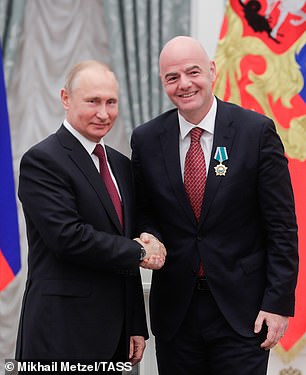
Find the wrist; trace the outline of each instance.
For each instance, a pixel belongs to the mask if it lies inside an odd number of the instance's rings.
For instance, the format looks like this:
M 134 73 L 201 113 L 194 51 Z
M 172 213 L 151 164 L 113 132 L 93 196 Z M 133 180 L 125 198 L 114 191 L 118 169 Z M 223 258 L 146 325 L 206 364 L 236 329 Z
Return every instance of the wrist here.
M 142 245 L 140 249 L 140 254 L 139 261 L 141 262 L 145 259 L 147 254 L 145 249 Z

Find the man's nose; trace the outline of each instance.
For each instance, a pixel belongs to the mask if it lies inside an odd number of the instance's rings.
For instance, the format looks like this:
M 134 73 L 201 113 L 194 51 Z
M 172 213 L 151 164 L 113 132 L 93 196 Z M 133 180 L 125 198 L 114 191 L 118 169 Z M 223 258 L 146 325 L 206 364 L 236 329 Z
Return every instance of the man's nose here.
M 187 89 L 192 85 L 191 81 L 188 76 L 184 75 L 183 75 L 180 77 L 179 86 L 182 89 Z
M 96 114 L 97 117 L 101 120 L 102 120 L 102 121 L 107 119 L 108 118 L 108 114 L 104 105 L 101 105 L 98 110 Z

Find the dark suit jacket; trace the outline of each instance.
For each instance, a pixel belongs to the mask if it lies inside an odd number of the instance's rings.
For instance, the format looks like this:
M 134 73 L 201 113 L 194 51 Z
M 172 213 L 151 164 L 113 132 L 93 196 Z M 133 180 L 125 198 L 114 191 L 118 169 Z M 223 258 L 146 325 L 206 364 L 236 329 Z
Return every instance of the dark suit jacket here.
M 112 169 L 118 183 L 123 203 L 125 230 L 121 229 L 115 210 L 100 176 L 91 158 L 81 144 L 63 125 L 57 132 L 29 150 L 22 158 L 20 170 L 19 196 L 23 206 L 26 222 L 29 247 L 28 262 L 28 277 L 23 302 L 17 344 L 16 357 L 22 359 L 110 359 L 116 350 L 122 330 L 126 333 L 126 342 L 130 335 L 141 335 L 147 337 L 147 331 L 142 288 L 139 270 L 140 244 L 129 239 L 134 235 L 134 194 L 130 160 L 110 147 L 106 148 Z
M 213 145 L 200 221 L 197 223 L 184 189 L 179 158 L 179 128 L 177 110 L 171 110 L 135 129 L 132 138 L 132 159 L 135 175 L 139 209 L 143 214 L 140 224 L 141 229 L 153 232 L 163 240 L 168 252 L 165 267 L 153 273 L 150 302 L 152 333 L 164 339 L 170 339 L 179 327 L 189 306 L 196 281 L 196 273 L 201 257 L 211 291 L 220 309 L 231 326 L 243 336 L 252 336 L 256 317 L 260 309 L 270 312 L 291 316 L 294 312 L 294 292 L 296 284 L 298 259 L 297 250 L 297 229 L 291 184 L 283 148 L 272 121 L 264 116 L 218 100 Z M 217 146 L 227 147 L 228 159 L 224 164 L 229 168 L 225 176 L 217 176 L 213 167 L 219 163 L 214 157 Z

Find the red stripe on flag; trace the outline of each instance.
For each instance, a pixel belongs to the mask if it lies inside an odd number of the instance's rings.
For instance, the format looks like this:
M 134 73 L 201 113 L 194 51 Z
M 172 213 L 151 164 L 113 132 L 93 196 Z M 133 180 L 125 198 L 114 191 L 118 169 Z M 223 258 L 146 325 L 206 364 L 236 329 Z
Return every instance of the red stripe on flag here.
M 298 281 L 296 291 L 296 296 L 295 317 L 290 320 L 289 328 L 281 342 L 281 344 L 286 351 L 292 348 L 302 337 L 306 332 L 306 306 L 305 291 L 306 269 L 306 216 L 305 203 L 306 181 L 306 163 L 293 159 L 289 159 L 289 166 L 294 190 L 296 205 L 296 213 L 298 221 L 299 243 L 299 258 L 300 256 Z
M 0 276 L 1 274 L 0 281 L 0 291 L 4 290 L 9 283 L 13 280 L 15 276 L 9 265 L 6 260 L 6 259 L 3 254 L 1 248 L 0 250 Z

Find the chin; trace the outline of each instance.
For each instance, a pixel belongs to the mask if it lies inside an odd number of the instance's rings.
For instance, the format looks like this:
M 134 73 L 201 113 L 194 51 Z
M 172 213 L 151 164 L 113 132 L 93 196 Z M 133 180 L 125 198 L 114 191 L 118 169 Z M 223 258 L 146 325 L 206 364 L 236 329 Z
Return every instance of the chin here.
M 106 128 L 108 129 L 103 129 L 103 130 L 101 129 L 93 134 L 93 136 L 101 138 L 105 136 L 109 131 L 111 129 Z
M 90 134 L 87 138 L 91 141 L 97 143 L 99 143 L 101 139 L 102 139 L 105 134 L 101 135 L 102 134 Z
M 199 106 L 194 104 L 195 103 L 186 103 L 177 107 L 179 108 L 181 112 L 189 113 L 192 112 L 197 111 L 201 108 Z

